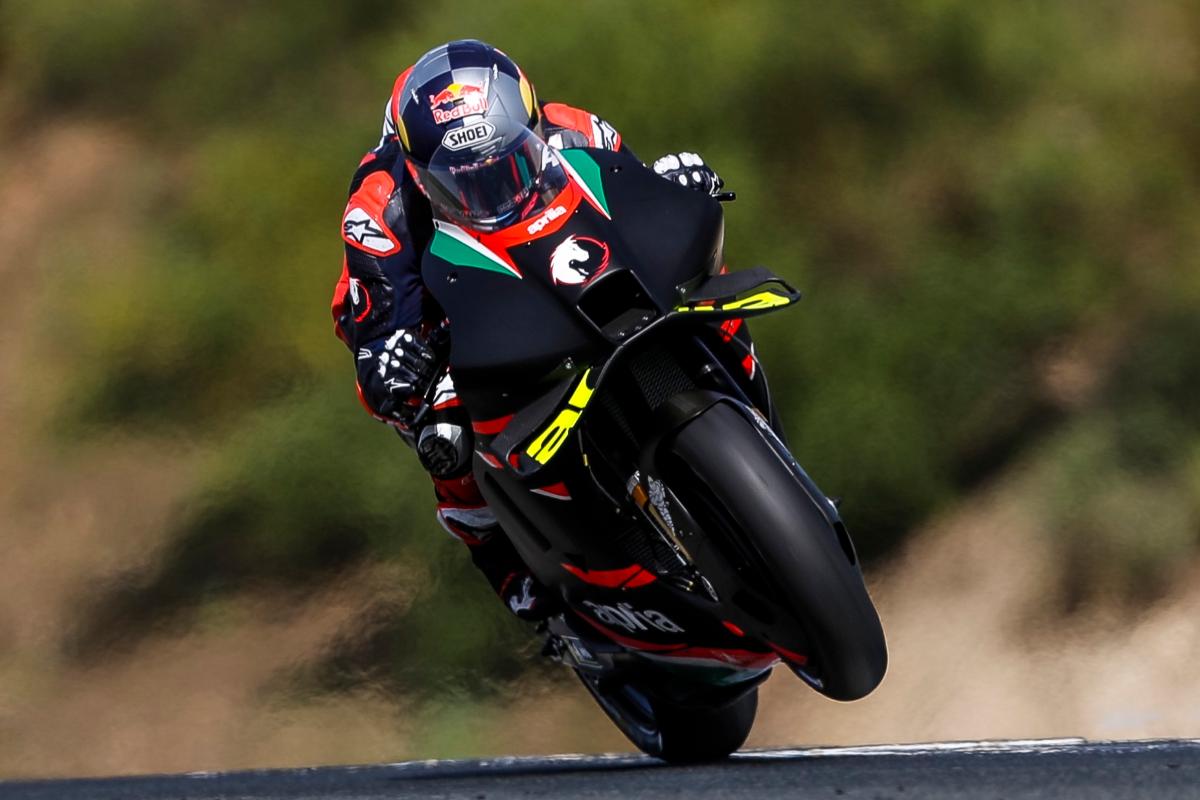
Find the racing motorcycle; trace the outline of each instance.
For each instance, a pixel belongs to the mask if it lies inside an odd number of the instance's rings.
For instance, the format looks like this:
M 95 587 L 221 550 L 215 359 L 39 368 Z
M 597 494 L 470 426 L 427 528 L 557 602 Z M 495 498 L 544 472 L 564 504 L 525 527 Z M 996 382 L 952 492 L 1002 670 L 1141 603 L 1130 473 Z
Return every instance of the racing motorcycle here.
M 819 693 L 839 701 L 864 697 L 880 683 L 888 663 L 884 635 L 839 510 L 790 455 L 761 367 L 740 321 L 793 306 L 800 294 L 767 269 L 724 270 L 722 207 L 717 200 L 661 179 L 629 154 L 580 147 L 555 154 L 570 181 L 536 219 L 493 233 L 477 233 L 439 220 L 422 262 L 422 278 L 451 321 L 450 370 L 475 428 L 474 471 L 484 497 L 536 579 L 560 595 L 565 611 L 544 624 L 545 653 L 573 670 L 610 719 L 641 751 L 673 763 L 721 759 L 743 744 L 755 718 L 758 686 L 780 662 Z

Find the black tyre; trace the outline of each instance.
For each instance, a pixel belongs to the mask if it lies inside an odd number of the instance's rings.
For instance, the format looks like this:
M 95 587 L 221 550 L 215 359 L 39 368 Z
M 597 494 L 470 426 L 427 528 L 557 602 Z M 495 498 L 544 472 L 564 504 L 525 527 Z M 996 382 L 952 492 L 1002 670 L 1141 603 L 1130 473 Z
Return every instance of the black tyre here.
M 833 699 L 852 700 L 865 696 L 879 684 L 887 668 L 887 651 L 881 624 L 868 594 L 848 536 L 818 504 L 828 502 L 794 464 L 770 434 L 729 403 L 721 402 L 704 411 L 676 434 L 663 461 L 666 481 L 708 536 L 724 537 L 723 552 L 735 552 L 746 564 L 742 586 L 765 597 L 777 615 L 781 620 L 766 622 L 758 629 L 783 647 L 802 646 L 810 662 L 796 671 L 820 692 Z
M 752 688 L 736 699 L 715 707 L 682 706 L 661 698 L 650 696 L 634 685 L 576 670 L 576 674 L 606 714 L 629 740 L 645 754 L 676 764 L 709 762 L 725 758 L 744 744 L 753 724 L 757 708 L 757 688 Z

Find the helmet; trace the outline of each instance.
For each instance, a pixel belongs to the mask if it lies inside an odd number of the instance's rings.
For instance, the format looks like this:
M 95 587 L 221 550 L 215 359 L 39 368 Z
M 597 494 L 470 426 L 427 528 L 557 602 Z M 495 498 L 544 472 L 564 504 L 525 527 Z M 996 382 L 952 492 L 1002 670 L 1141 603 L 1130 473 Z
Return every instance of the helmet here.
M 450 220 L 476 230 L 494 231 L 541 211 L 567 184 L 567 177 L 555 153 L 538 134 L 540 116 L 533 87 L 515 63 L 500 51 L 478 40 L 458 40 L 438 47 L 423 55 L 412 68 L 398 95 L 396 127 L 412 175 L 437 212 Z

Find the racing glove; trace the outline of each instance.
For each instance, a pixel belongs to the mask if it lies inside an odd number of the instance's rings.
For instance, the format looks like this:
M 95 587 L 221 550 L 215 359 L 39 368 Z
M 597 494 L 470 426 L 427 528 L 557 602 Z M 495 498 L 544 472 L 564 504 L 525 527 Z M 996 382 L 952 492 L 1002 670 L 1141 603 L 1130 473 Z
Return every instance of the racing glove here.
M 725 183 L 696 153 L 682 152 L 683 153 L 663 155 L 651 165 L 655 173 L 664 178 L 675 182 L 685 187 L 701 191 L 712 196 L 719 194 Z
M 367 403 L 379 416 L 404 426 L 410 425 L 421 408 L 423 396 L 437 372 L 437 358 L 435 352 L 419 335 L 415 329 L 402 328 L 397 330 L 377 348 L 361 348 L 358 355 L 360 383 Z

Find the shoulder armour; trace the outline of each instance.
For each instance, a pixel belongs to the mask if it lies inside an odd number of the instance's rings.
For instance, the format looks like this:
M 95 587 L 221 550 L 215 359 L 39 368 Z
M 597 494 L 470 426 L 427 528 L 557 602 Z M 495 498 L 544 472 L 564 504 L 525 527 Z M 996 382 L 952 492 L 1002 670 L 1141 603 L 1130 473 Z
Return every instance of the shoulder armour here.
M 592 113 L 560 103 L 545 103 L 542 108 L 547 123 L 551 126 L 579 133 L 586 139 L 586 146 L 614 150 L 620 150 L 621 138 L 619 134 L 611 125 Z M 563 137 L 564 143 L 575 137 Z M 547 131 L 549 139 L 553 136 L 553 132 Z
M 343 237 L 347 244 L 375 256 L 389 256 L 401 250 L 400 241 L 385 222 L 385 214 L 396 188 L 395 181 L 386 170 L 378 170 L 367 175 L 350 197 L 342 221 Z

